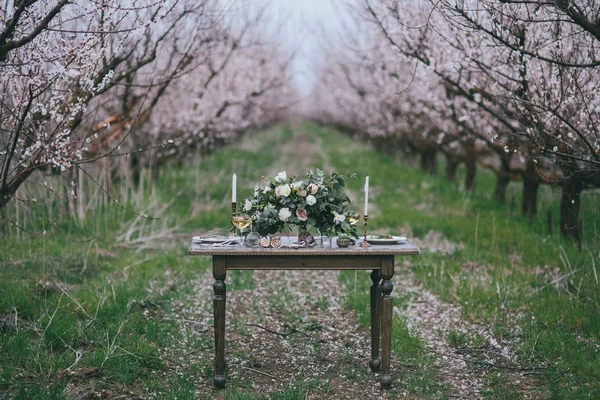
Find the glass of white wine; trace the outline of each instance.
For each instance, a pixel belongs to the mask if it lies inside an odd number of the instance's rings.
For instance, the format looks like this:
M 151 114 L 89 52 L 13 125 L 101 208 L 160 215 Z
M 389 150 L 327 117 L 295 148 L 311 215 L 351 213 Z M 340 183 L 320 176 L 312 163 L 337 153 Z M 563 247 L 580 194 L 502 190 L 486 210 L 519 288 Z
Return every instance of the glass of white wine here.
M 251 220 L 248 216 L 244 215 L 237 215 L 232 217 L 232 222 L 235 227 L 241 230 L 245 229 L 251 225 Z
M 245 242 L 245 236 L 248 234 L 249 230 L 248 228 L 250 227 L 252 222 L 250 218 L 246 215 L 236 215 L 232 216 L 232 224 L 239 230 L 244 242 Z

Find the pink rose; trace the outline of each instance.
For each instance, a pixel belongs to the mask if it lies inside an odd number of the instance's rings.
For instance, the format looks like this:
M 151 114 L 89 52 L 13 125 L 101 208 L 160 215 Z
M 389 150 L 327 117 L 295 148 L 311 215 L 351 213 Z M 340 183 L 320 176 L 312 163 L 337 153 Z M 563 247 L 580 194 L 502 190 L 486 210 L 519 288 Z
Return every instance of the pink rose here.
M 298 208 L 296 211 L 296 215 L 299 219 L 301 221 L 305 222 L 308 218 L 306 210 L 301 208 Z
M 316 184 L 312 183 L 307 187 L 310 189 L 310 193 L 314 195 L 315 194 L 316 194 L 318 190 L 318 186 Z

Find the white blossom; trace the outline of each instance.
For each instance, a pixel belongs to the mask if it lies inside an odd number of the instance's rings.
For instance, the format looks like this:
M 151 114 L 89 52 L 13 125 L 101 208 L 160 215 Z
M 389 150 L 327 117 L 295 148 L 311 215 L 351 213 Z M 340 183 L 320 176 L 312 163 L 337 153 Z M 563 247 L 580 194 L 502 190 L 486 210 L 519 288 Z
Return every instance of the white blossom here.
M 336 224 L 340 224 L 345 221 L 345 215 L 337 213 L 336 211 L 333 211 L 334 217 L 334 221 Z
M 287 176 L 286 171 L 281 171 L 274 178 L 276 182 L 284 182 L 287 180 Z
M 287 221 L 287 220 L 292 214 L 289 208 L 285 207 L 280 209 L 278 214 L 280 222 L 281 221 Z
M 291 193 L 291 189 L 290 185 L 286 184 L 276 187 L 275 192 L 277 196 L 286 197 L 288 197 Z

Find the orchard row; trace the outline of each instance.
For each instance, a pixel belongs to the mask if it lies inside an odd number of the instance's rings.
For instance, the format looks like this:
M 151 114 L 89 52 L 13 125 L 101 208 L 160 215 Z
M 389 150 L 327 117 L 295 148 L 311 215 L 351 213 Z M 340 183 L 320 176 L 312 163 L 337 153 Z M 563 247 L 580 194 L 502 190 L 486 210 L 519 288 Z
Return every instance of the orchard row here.
M 596 0 L 537 1 L 451 0 L 415 2 L 387 0 L 364 0 L 356 10 L 352 31 L 346 33 L 348 51 L 331 50 L 320 72 L 320 81 L 313 95 L 313 115 L 322 122 L 335 125 L 365 137 L 386 150 L 421 156 L 422 167 L 434 171 L 437 153 L 445 154 L 448 179 L 454 179 L 458 165 L 464 163 L 466 171 L 466 188 L 473 189 L 478 164 L 494 171 L 497 177 L 495 196 L 498 201 L 505 201 L 507 184 L 513 179 L 523 182 L 522 210 L 525 215 L 535 216 L 538 188 L 542 183 L 562 186 L 561 215 L 561 234 L 576 239 L 580 236 L 578 218 L 582 191 L 600 187 L 600 3 Z
M 119 0 L 79 1 L 8 1 L 0 13 L 0 209 L 16 196 L 17 190 L 36 173 L 84 176 L 97 167 L 99 159 L 116 173 L 128 170 L 134 175 L 145 167 L 156 169 L 169 160 L 181 160 L 193 154 L 210 151 L 220 144 L 234 140 L 243 132 L 272 123 L 296 96 L 287 73 L 288 61 L 275 44 L 267 40 L 261 28 L 264 13 L 241 1 L 223 2 L 212 0 L 181 0 L 166 2 L 154 0 L 123 1 Z M 73 178 L 74 196 L 78 181 Z

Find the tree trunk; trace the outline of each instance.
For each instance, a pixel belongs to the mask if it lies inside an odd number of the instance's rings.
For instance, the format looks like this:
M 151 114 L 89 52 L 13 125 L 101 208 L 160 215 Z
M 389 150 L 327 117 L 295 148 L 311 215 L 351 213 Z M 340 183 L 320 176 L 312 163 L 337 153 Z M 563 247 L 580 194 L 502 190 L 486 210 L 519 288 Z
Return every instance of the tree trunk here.
M 525 172 L 523 175 L 523 189 L 522 210 L 523 216 L 529 216 L 531 220 L 537 215 L 537 196 L 540 183 L 540 178 L 535 167 L 535 164 L 531 158 L 527 158 Z
M 456 173 L 457 175 L 457 170 L 460 163 L 458 158 L 448 154 L 446 156 L 447 161 L 446 166 L 446 177 L 449 182 L 456 182 L 457 178 Z
M 35 169 L 33 166 L 29 168 L 25 168 L 21 170 L 8 182 L 4 182 L 2 186 L 0 186 L 0 209 L 6 206 L 12 198 L 22 183 L 33 173 Z
M 497 177 L 494 195 L 496 201 L 501 204 L 505 203 L 506 199 L 506 195 L 507 187 L 510 182 L 510 176 L 508 172 L 502 170 L 498 173 Z
M 422 170 L 434 175 L 435 175 L 437 171 L 436 158 L 436 150 L 427 149 L 421 152 L 421 161 L 420 166 Z
M 506 195 L 507 187 L 510 182 L 510 163 L 511 159 L 510 154 L 500 155 L 500 170 L 497 176 L 495 191 L 494 195 L 497 202 L 503 204 L 506 200 Z
M 579 241 L 580 239 L 579 220 L 578 222 L 580 207 L 580 195 L 583 189 L 583 185 L 576 177 L 572 177 L 565 184 L 562 189 L 561 207 L 560 216 L 560 231 L 562 236 Z
M 524 216 L 529 216 L 532 220 L 537 214 L 537 197 L 539 186 L 539 181 L 528 180 L 524 180 L 523 185 L 523 195 L 522 212 Z
M 134 152 L 134 153 L 130 154 L 128 158 L 129 160 L 129 167 L 131 174 L 131 178 L 135 185 L 139 185 L 140 180 L 141 164 L 141 157 L 140 153 Z
M 408 164 L 413 166 L 417 165 L 417 160 L 419 153 L 419 151 L 415 145 L 411 142 L 406 140 L 401 142 L 399 148 L 402 157 L 404 162 Z
M 389 136 L 386 136 L 376 141 L 375 147 L 381 152 L 389 155 L 394 154 L 394 150 L 393 137 Z
M 75 190 L 76 198 L 74 199 L 74 203 L 76 207 L 76 212 L 73 216 L 78 218 L 79 221 L 84 221 L 86 216 L 85 207 L 85 191 L 83 182 L 85 178 L 82 168 L 78 168 L 74 170 L 74 182 L 76 182 L 74 189 Z
M 2 193 L 0 193 L 0 209 L 1 209 L 10 201 L 11 197 L 11 195 Z
M 465 182 L 465 188 L 470 191 L 475 191 L 475 181 L 477 166 L 477 156 L 475 147 L 473 143 L 468 142 L 464 144 L 465 158 L 465 167 L 466 171 Z

